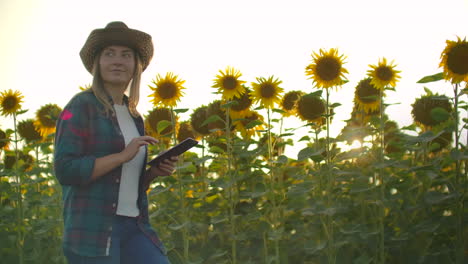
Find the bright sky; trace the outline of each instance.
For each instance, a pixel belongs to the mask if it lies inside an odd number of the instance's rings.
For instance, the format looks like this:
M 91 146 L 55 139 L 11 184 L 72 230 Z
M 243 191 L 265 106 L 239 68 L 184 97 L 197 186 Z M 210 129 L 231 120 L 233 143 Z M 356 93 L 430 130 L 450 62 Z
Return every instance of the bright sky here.
M 139 111 L 145 115 L 151 107 L 148 96 L 151 92 L 147 86 L 156 75 L 172 71 L 186 81 L 185 95 L 177 107 L 193 109 L 218 98 L 211 86 L 218 71 L 229 65 L 239 69 L 243 74 L 242 78 L 250 84 L 256 77 L 273 75 L 283 81 L 282 87 L 287 91 L 296 90 L 313 91 L 311 83 L 304 74 L 304 69 L 311 61 L 311 53 L 320 49 L 338 48 L 340 53 L 347 56 L 345 67 L 349 72 L 349 82 L 340 89 L 331 93 L 331 101 L 341 103 L 332 126 L 334 136 L 345 124 L 341 121 L 350 118 L 354 89 L 359 80 L 365 77 L 369 64 L 376 64 L 381 57 L 394 60 L 402 78 L 396 88 L 397 92 L 389 92 L 385 102 L 400 104 L 387 108 L 387 114 L 402 126 L 412 124 L 411 105 L 417 97 L 424 93 L 423 85 L 415 83 L 422 77 L 440 72 L 440 55 L 447 39 L 456 40 L 456 36 L 468 37 L 468 0 L 326 0 L 282 0 L 246 0 L 228 1 L 224 0 L 146 1 L 108 1 L 0 0 L 0 70 L 1 90 L 12 89 L 21 91 L 25 97 L 24 107 L 30 110 L 23 118 L 32 117 L 39 107 L 48 103 L 55 103 L 63 107 L 74 94 L 79 91 L 78 86 L 91 83 L 91 76 L 84 68 L 78 54 L 88 35 L 93 29 L 102 28 L 110 21 L 121 20 L 129 26 L 151 34 L 155 45 L 155 52 L 152 62 L 143 75 Z M 441 81 L 427 86 L 436 92 L 453 96 L 452 85 Z M 1 118 L 1 129 L 12 128 L 11 121 Z M 297 120 L 293 118 L 286 121 L 285 127 L 298 126 Z M 182 119 L 188 119 L 189 112 Z

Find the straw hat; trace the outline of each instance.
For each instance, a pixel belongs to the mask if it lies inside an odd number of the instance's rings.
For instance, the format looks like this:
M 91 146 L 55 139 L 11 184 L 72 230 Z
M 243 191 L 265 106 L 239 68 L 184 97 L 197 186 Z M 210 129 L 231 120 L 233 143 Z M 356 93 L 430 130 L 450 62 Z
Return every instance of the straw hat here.
M 92 74 L 92 70 L 95 57 L 103 48 L 112 45 L 119 45 L 126 46 L 135 50 L 140 56 L 143 68 L 144 71 L 150 62 L 153 55 L 153 50 L 154 50 L 151 36 L 144 32 L 129 28 L 125 23 L 118 21 L 110 22 L 105 28 L 92 30 L 80 52 L 80 56 L 86 69 Z

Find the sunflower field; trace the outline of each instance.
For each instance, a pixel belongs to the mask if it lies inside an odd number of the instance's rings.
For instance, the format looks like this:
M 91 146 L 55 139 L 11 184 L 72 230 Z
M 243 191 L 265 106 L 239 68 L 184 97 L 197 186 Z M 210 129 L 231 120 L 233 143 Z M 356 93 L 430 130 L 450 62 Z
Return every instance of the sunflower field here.
M 254 82 L 247 83 L 238 69 L 227 67 L 214 77 L 212 88 L 216 89 L 219 99 L 195 109 L 178 108 L 184 93 L 184 81 L 175 74 L 157 75 L 151 84 L 153 109 L 144 114 L 147 134 L 159 139 L 159 145 L 150 146 L 149 153 L 153 157 L 163 150 L 189 137 L 199 140 L 200 145 L 180 157 L 177 171 L 171 176 L 157 178 L 149 190 L 150 220 L 164 242 L 172 263 L 356 263 L 468 263 L 468 150 L 461 136 L 467 134 L 468 46 L 466 38 L 449 41 L 441 55 L 441 72 L 423 77 L 418 83 L 439 82 L 453 90 L 452 96 L 440 95 L 426 88 L 425 94 L 414 100 L 411 113 L 415 123 L 402 128 L 386 115 L 385 95 L 397 91 L 400 78 L 397 64 L 384 58 L 369 66 L 368 75 L 355 85 L 354 108 L 338 136 L 330 137 L 330 125 L 339 102 L 333 102 L 333 93 L 347 82 L 348 71 L 343 67 L 347 58 L 336 49 L 323 49 L 312 53 L 311 63 L 305 67 L 305 77 L 310 78 L 313 90 L 284 92 L 281 80 L 274 76 L 257 77 Z M 63 109 L 58 105 L 47 104 L 37 110 L 35 119 L 23 119 L 25 99 L 19 91 L 5 90 L 0 93 L 0 114 L 13 120 L 14 127 L 0 127 L 0 245 L 1 263 L 65 263 L 61 246 L 63 229 L 61 191 L 53 171 L 53 141 L 56 121 Z M 294 115 L 302 120 L 306 133 L 298 133 L 297 127 L 287 127 L 285 120 Z M 299 143 L 304 146 L 295 157 L 286 156 L 287 149 Z M 180 120 L 183 113 L 190 115 L 188 120 Z

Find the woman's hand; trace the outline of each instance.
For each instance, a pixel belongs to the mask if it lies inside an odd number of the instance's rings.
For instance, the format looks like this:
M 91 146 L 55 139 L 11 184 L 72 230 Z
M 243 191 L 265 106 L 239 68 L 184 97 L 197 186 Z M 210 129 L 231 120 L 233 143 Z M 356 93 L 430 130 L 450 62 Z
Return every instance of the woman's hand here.
M 150 144 L 154 144 L 158 142 L 159 141 L 150 136 L 142 136 L 134 138 L 130 141 L 130 142 L 122 152 L 120 152 L 120 156 L 122 160 L 122 164 L 129 161 L 133 159 L 138 152 L 139 148 L 142 146 Z
M 151 166 L 150 171 L 150 177 L 153 179 L 157 177 L 158 176 L 168 176 L 174 173 L 177 161 L 178 161 L 178 156 L 174 156 L 169 159 L 166 159 L 161 162 L 158 166 Z

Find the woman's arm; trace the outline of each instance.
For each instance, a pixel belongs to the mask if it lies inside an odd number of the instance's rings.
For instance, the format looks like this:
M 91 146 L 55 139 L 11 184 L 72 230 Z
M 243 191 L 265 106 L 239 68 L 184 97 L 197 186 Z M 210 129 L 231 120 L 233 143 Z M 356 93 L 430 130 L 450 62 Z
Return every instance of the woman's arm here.
M 96 180 L 100 177 L 126 162 L 134 158 L 141 146 L 157 143 L 158 141 L 152 137 L 148 136 L 140 136 L 132 140 L 122 152 L 108 155 L 103 157 L 97 158 L 95 162 L 91 177 L 89 181 L 90 183 Z

